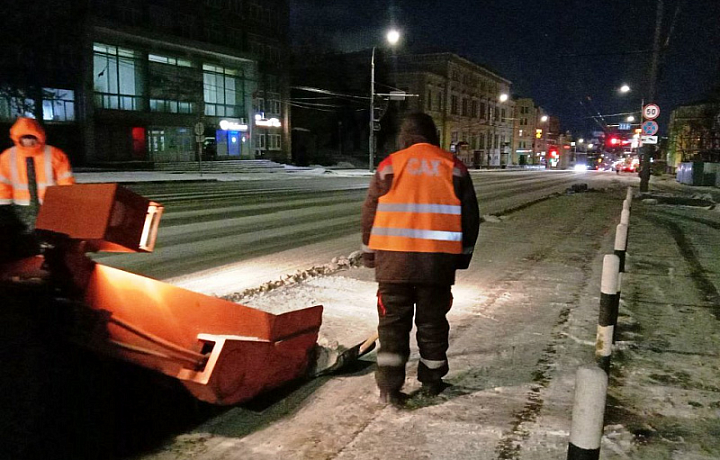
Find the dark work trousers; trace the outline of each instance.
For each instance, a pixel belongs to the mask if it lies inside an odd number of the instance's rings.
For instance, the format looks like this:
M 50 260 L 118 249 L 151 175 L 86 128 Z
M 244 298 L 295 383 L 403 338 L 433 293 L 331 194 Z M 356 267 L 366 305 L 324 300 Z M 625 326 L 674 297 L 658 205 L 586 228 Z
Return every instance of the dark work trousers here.
M 410 354 L 410 332 L 412 328 L 414 315 L 417 328 L 416 336 L 421 358 L 418 368 L 418 381 L 425 383 L 437 382 L 448 373 L 447 352 L 448 347 L 449 325 L 446 316 L 452 305 L 451 285 L 384 283 L 380 281 L 378 291 L 378 305 L 379 320 L 378 329 L 380 345 L 377 356 L 378 366 L 376 374 L 376 381 L 379 388 L 384 391 L 393 391 L 402 389 L 405 378 L 405 367 Z

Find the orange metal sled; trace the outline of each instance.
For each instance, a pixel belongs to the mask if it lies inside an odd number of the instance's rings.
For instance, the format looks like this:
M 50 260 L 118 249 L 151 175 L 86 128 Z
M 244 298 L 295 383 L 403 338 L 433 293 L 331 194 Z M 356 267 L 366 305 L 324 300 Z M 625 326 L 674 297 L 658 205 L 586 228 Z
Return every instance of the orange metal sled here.
M 37 229 L 50 235 L 64 235 L 68 250 L 54 257 L 55 265 L 61 259 L 60 270 L 82 294 L 82 302 L 97 320 L 89 322 L 84 341 L 87 346 L 178 379 L 196 398 L 215 404 L 233 404 L 250 399 L 263 391 L 274 388 L 304 375 L 317 339 L 322 319 L 322 306 L 315 306 L 277 315 L 190 291 L 155 280 L 89 261 L 81 252 L 91 250 L 150 252 L 153 248 L 162 206 L 114 184 L 85 184 L 49 188 L 37 222 Z
M 322 314 L 322 306 L 316 306 L 277 315 L 183 289 L 158 281 L 98 264 L 93 272 L 86 290 L 86 302 L 92 308 L 110 312 L 107 329 L 109 339 L 100 345 L 103 351 L 179 379 L 199 399 L 216 404 L 232 404 L 249 399 L 261 392 L 281 385 L 303 375 L 309 363 L 309 355 L 317 340 Z

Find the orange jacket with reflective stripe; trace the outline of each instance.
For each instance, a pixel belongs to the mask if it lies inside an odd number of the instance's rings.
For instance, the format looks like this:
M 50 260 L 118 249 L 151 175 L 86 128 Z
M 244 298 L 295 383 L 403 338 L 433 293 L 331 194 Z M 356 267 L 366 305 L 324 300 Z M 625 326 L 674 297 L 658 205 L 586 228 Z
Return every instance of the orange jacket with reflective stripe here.
M 453 183 L 454 158 L 452 154 L 430 144 L 421 143 L 392 154 L 389 161 L 382 162 L 381 168 L 390 168 L 394 177 L 391 188 L 388 193 L 379 198 L 368 246 L 373 250 L 431 253 L 462 254 L 463 250 L 461 211 L 461 202 L 455 194 Z
M 11 137 L 16 145 L 4 151 L 0 156 L 0 205 L 8 205 L 12 204 L 26 206 L 30 204 L 30 192 L 27 173 L 27 158 L 32 158 L 34 162 L 38 195 L 41 204 L 44 197 L 46 188 L 52 185 L 69 185 L 75 183 L 67 156 L 59 149 L 45 144 L 45 132 L 35 119 L 19 118 L 10 131 Z M 30 135 L 38 138 L 38 143 L 32 148 L 23 147 L 20 142 L 20 137 Z

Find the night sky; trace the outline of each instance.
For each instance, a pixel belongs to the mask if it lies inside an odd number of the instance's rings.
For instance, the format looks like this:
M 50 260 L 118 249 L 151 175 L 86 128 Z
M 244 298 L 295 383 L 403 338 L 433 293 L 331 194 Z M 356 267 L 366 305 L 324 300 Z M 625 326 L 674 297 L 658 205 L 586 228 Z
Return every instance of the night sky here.
M 587 136 L 600 127 L 592 116 L 603 115 L 605 123 L 616 123 L 623 118 L 614 114 L 639 110 L 642 98 L 647 96 L 652 45 L 658 0 L 481 0 L 471 1 L 449 0 L 291 0 L 291 21 L 293 44 L 315 42 L 342 51 L 355 51 L 384 45 L 386 30 L 393 26 L 403 33 L 403 51 L 433 48 L 437 51 L 450 51 L 486 66 L 512 81 L 514 95 L 532 98 L 550 114 L 560 117 L 562 126 L 580 136 Z M 658 80 L 656 103 L 661 107 L 661 135 L 665 135 L 670 111 L 678 105 L 706 99 L 720 78 L 720 0 L 665 0 L 662 37 L 664 44 L 670 34 Z M 633 87 L 633 92 L 621 95 L 617 90 L 624 82 Z

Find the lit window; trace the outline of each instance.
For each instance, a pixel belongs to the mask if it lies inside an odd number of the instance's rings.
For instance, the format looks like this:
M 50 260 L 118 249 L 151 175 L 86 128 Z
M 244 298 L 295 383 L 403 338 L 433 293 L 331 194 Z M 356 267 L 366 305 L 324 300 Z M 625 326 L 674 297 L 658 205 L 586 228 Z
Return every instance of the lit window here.
M 75 121 L 74 106 L 74 91 L 70 90 L 47 88 L 43 88 L 42 92 L 43 102 L 42 100 L 43 110 L 43 120 L 48 121 Z

